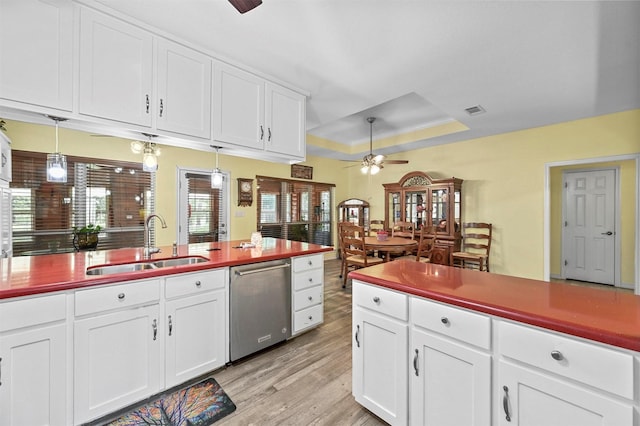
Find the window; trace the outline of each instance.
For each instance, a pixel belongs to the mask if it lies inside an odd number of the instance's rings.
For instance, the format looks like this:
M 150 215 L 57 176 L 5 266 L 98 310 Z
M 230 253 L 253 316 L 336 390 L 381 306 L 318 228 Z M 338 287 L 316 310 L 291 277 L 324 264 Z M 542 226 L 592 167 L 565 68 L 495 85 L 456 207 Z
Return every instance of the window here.
M 325 245 L 332 245 L 332 220 L 331 209 L 334 184 L 315 183 L 258 176 L 258 189 L 257 193 L 258 207 L 258 221 L 257 228 L 263 236 L 287 239 Z
M 125 247 L 141 247 L 144 243 L 144 217 L 153 211 L 154 175 L 142 170 L 142 164 L 67 156 L 68 183 L 47 183 L 45 170 L 46 154 L 14 150 L 12 154 L 13 179 L 11 183 L 13 216 L 13 255 L 30 255 L 73 250 L 72 228 L 89 224 L 100 225 L 104 230 L 100 235 L 99 249 L 109 249 Z

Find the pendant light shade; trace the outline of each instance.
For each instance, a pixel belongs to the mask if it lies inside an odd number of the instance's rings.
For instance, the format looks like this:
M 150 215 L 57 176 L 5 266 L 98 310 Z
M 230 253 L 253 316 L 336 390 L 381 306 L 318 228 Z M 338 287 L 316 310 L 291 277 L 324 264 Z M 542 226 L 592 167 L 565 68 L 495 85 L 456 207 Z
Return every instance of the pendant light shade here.
M 47 155 L 46 170 L 47 182 L 62 183 L 67 183 L 67 165 L 66 156 L 59 152 L 59 121 L 66 121 L 66 119 L 52 116 L 47 116 L 51 119 L 55 121 L 55 152 Z
M 224 176 L 222 172 L 220 170 L 218 166 L 218 153 L 219 147 L 217 146 L 211 146 L 216 149 L 215 150 L 216 154 L 216 164 L 214 169 L 211 175 L 211 187 L 214 188 L 221 188 L 224 181 Z
M 143 156 L 142 161 L 143 171 L 148 172 L 154 172 L 158 170 L 158 156 L 160 156 L 161 152 L 160 148 L 156 144 L 151 142 L 151 138 L 155 136 L 154 135 L 143 133 L 143 135 L 147 136 L 149 140 L 146 142 L 132 141 L 130 146 L 131 150 L 134 154 L 138 154 L 142 153 Z

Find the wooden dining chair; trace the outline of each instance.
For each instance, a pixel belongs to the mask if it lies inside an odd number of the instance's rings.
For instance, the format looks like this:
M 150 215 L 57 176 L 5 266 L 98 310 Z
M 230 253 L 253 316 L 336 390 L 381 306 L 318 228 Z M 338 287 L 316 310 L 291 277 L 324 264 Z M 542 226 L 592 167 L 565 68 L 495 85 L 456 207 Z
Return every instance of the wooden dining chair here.
M 369 224 L 369 236 L 377 236 L 377 232 L 385 229 L 384 226 L 384 220 L 371 220 Z
M 365 240 L 365 231 L 364 227 L 353 225 L 344 225 L 341 230 L 342 247 L 344 255 L 343 280 L 343 288 L 346 288 L 347 278 L 349 267 L 353 267 L 357 269 L 381 263 L 385 260 L 378 257 L 368 255 Z
M 430 262 L 431 254 L 434 247 L 436 236 L 433 228 L 431 227 L 423 226 L 419 232 L 419 238 L 418 245 L 414 253 L 394 258 L 394 260 L 398 260 L 402 259 L 413 260 L 420 262 L 426 263 Z
M 341 266 L 339 278 L 343 278 L 344 273 L 345 275 L 346 263 L 345 261 L 346 257 L 343 245 L 343 227 L 348 226 L 352 226 L 353 224 L 349 222 L 338 222 L 338 238 L 339 254 L 341 261 Z
M 462 243 L 460 252 L 452 252 L 450 255 L 450 265 L 458 267 L 476 269 L 489 272 L 489 259 L 492 237 L 492 223 L 487 223 L 473 222 L 471 223 L 463 223 L 462 228 Z
M 392 237 L 398 237 L 409 238 L 413 239 L 415 236 L 415 227 L 413 223 L 405 221 L 398 221 L 393 224 L 392 231 Z

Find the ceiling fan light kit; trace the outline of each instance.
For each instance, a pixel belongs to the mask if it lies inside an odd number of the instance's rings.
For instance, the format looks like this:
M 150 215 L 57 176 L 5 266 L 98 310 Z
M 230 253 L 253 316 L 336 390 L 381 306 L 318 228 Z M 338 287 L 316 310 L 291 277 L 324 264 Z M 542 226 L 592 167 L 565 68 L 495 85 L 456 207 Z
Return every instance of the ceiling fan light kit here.
M 369 117 L 366 119 L 370 126 L 370 152 L 363 157 L 361 170 L 362 174 L 366 174 L 375 175 L 384 167 L 383 164 L 385 160 L 385 156 L 381 154 L 374 155 L 372 151 L 372 132 L 373 124 L 377 118 L 374 117 Z M 391 160 L 386 163 L 393 164 L 407 164 L 409 160 Z

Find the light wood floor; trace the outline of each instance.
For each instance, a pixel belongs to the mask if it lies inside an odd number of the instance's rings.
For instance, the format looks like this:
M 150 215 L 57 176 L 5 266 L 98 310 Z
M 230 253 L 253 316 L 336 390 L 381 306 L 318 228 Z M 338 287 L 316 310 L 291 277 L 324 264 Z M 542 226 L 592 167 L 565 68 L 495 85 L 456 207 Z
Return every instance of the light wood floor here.
M 371 426 L 386 424 L 355 402 L 351 392 L 351 291 L 350 283 L 345 291 L 339 278 L 340 260 L 325 261 L 325 300 L 324 323 L 319 327 L 285 343 L 240 361 L 213 373 L 214 377 L 238 407 L 235 412 L 217 422 L 216 425 L 363 425 Z

